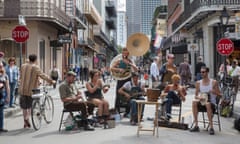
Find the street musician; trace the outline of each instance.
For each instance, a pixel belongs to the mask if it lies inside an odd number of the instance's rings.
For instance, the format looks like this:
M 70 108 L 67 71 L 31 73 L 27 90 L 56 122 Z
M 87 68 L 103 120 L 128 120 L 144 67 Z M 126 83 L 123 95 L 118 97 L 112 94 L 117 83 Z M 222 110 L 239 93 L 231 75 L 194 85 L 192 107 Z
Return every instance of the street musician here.
M 130 121 L 131 125 L 136 125 L 137 122 L 138 124 L 137 117 L 137 104 L 135 100 L 144 100 L 145 90 L 145 84 L 138 81 L 139 77 L 139 74 L 135 72 L 133 73 L 132 74 L 132 79 L 124 84 L 118 91 L 120 94 L 125 95 L 123 96 L 127 99 L 129 106 L 130 104 Z M 141 117 L 143 117 L 144 107 L 143 105 L 143 107 Z

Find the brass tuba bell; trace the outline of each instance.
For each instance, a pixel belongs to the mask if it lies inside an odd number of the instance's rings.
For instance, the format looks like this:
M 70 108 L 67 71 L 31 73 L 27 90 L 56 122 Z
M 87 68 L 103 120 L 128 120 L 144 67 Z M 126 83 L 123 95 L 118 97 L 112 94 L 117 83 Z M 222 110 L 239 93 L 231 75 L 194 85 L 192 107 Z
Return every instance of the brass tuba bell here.
M 131 56 L 141 56 L 145 54 L 148 50 L 150 46 L 150 41 L 149 39 L 145 34 L 141 33 L 137 33 L 130 35 L 127 41 L 127 46 L 126 46 Z

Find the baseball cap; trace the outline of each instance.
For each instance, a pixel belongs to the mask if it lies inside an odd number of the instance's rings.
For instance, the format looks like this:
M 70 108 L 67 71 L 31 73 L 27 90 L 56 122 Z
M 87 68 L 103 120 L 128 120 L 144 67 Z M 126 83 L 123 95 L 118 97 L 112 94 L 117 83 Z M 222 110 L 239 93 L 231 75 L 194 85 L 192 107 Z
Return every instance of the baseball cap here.
M 68 76 L 72 76 L 70 75 L 75 76 L 76 76 L 76 73 L 72 71 L 68 71 L 67 74 Z

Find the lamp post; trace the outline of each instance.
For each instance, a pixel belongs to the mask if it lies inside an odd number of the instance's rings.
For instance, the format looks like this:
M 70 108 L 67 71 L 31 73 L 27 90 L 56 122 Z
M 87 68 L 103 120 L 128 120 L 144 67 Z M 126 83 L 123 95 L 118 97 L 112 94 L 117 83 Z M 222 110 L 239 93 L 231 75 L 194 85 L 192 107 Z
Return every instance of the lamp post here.
M 220 29 L 221 35 L 220 34 L 221 38 L 224 37 L 224 29 L 225 27 L 228 23 L 230 16 L 228 13 L 227 9 L 225 8 L 227 7 L 224 7 L 219 18 L 220 18 L 221 30 Z M 226 63 L 227 56 L 224 56 L 224 63 L 223 61 L 224 67 L 224 75 L 225 79 L 227 75 L 227 66 L 226 68 L 227 62 Z
M 71 64 L 70 60 L 71 62 L 71 44 L 72 40 L 71 35 L 72 37 L 73 26 L 71 20 L 68 26 L 69 34 L 70 43 L 69 41 L 68 54 L 68 71 L 69 69 Z

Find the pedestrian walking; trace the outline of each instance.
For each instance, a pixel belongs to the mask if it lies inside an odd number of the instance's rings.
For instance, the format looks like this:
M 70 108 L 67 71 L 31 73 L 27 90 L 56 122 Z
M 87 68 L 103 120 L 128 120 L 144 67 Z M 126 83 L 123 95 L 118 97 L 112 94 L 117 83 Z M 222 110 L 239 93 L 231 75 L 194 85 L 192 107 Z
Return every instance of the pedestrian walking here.
M 6 71 L 6 73 L 8 76 L 9 80 L 10 92 L 10 96 L 9 107 L 15 108 L 13 107 L 16 107 L 12 104 L 14 104 L 15 97 L 15 93 L 19 78 L 19 69 L 16 65 L 16 62 L 15 57 L 10 57 L 8 61 L 8 65 L 5 67 Z
M 187 59 L 185 58 L 184 57 L 184 62 L 180 63 L 179 68 L 179 74 L 181 77 L 181 85 L 188 85 L 191 79 L 191 72 L 189 64 Z

